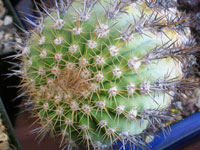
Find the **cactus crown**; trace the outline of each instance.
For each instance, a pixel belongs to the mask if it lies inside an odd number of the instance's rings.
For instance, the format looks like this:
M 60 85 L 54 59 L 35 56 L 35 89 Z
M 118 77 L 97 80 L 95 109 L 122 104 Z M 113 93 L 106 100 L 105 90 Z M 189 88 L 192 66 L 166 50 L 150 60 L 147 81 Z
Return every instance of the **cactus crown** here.
M 69 149 L 78 145 L 87 143 L 88 150 L 90 147 L 102 149 L 114 143 L 119 140 L 125 143 L 128 141 L 139 146 L 144 146 L 145 142 L 141 140 L 141 134 L 143 134 L 146 128 L 156 128 L 157 124 L 161 125 L 160 120 L 165 119 L 162 113 L 162 109 L 167 107 L 176 93 L 176 88 L 185 81 L 181 61 L 185 52 L 184 47 L 190 47 L 193 43 L 189 36 L 188 29 L 183 27 L 183 23 L 187 22 L 187 17 L 176 12 L 174 8 L 169 8 L 175 5 L 174 1 L 167 3 L 161 0 L 151 1 L 121 0 L 111 0 L 107 1 L 99 0 L 86 0 L 82 1 L 62 0 L 59 3 L 55 0 L 55 8 L 50 10 L 43 4 L 44 14 L 38 10 L 41 14 L 41 18 L 37 25 L 29 20 L 31 24 L 37 26 L 31 32 L 27 41 L 25 47 L 21 47 L 22 51 L 19 55 L 22 60 L 21 71 L 22 83 L 22 87 L 26 89 L 25 93 L 29 95 L 32 99 L 34 114 L 41 119 L 38 120 L 42 127 L 37 131 L 44 136 L 49 132 L 62 135 L 62 143 L 67 144 Z M 154 120 L 156 116 L 158 120 Z

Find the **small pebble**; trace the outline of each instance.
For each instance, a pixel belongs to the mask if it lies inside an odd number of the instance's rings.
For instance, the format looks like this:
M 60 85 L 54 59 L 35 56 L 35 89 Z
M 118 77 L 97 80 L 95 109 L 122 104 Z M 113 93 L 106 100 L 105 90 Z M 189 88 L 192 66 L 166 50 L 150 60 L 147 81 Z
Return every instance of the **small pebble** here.
M 6 33 L 4 37 L 5 41 L 12 40 L 13 38 L 12 34 L 8 33 Z
M 12 17 L 7 15 L 4 19 L 4 24 L 5 26 L 10 25 L 13 21 Z
M 13 23 L 13 19 L 12 16 L 9 15 L 5 12 L 7 12 L 6 7 L 4 7 L 2 0 L 0 0 L 0 54 L 5 52 L 9 52 L 15 50 L 13 49 L 17 49 L 10 43 L 17 41 L 15 42 L 23 42 L 19 40 L 21 39 L 15 39 L 17 38 L 15 34 L 17 31 L 18 30 L 14 27 Z

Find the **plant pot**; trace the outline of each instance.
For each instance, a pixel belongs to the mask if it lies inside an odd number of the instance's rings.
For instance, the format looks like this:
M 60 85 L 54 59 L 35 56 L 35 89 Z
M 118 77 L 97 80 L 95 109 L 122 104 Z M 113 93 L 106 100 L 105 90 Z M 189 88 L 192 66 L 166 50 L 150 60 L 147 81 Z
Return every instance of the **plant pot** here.
M 17 150 L 21 150 L 21 148 L 16 136 L 13 128 L 8 116 L 3 104 L 1 100 L 1 97 L 0 100 L 0 111 L 2 122 L 3 120 L 3 124 L 6 128 L 6 131 L 8 135 L 9 139 L 9 145 L 14 146 L 15 149 Z
M 196 113 L 188 117 L 183 120 L 173 124 L 170 126 L 171 132 L 168 134 L 163 134 L 163 131 L 159 131 L 157 135 L 158 136 L 155 136 L 154 140 L 147 145 L 148 148 L 152 150 L 175 150 L 182 149 L 185 145 L 189 144 L 193 140 L 200 137 L 200 113 Z M 126 150 L 132 150 L 130 147 L 130 145 L 127 145 Z M 119 141 L 118 143 L 118 147 L 121 147 L 121 143 Z M 135 149 L 139 150 L 143 150 L 140 148 L 135 148 Z
M 11 74 L 11 67 L 13 70 L 14 65 L 8 62 L 16 63 L 17 60 L 13 60 L 12 58 L 5 58 L 16 54 L 16 50 L 15 52 L 14 48 L 11 48 L 7 51 L 3 51 L 3 53 L 0 53 L 0 97 L 1 97 L 3 102 L 11 121 L 12 125 L 14 126 L 16 115 L 18 112 L 19 108 L 17 107 L 20 103 L 21 102 L 20 100 L 14 101 L 14 100 L 17 96 L 17 90 L 19 90 L 15 87 L 13 86 L 19 85 L 20 80 L 19 79 L 18 77 L 14 76 L 8 77 L 7 73 L 8 74 Z M 18 27 L 22 29 L 24 28 L 15 10 L 12 5 L 10 0 L 2 0 L 3 3 L 5 8 L 7 9 L 6 15 L 12 16 L 13 20 L 13 21 Z M 12 25 L 11 25 L 12 27 L 14 26 Z
M 200 113 L 196 113 L 188 117 L 183 120 L 171 125 L 171 131 L 169 135 L 164 136 L 162 131 L 161 130 L 158 134 L 158 137 L 154 137 L 156 138 L 150 143 L 151 148 L 154 150 L 161 150 L 165 149 L 170 150 L 180 149 L 194 139 L 200 137 Z

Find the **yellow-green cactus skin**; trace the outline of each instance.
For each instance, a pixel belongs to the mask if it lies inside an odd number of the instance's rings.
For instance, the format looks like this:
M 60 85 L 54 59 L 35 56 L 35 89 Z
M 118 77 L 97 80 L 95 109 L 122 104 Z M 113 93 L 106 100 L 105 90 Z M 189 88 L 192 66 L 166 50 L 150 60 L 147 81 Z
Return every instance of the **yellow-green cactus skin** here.
M 29 96 L 29 101 L 33 102 L 33 114 L 38 117 L 41 127 L 37 130 L 42 137 L 48 133 L 62 136 L 61 145 L 68 149 L 79 148 L 82 144 L 88 149 L 105 149 L 120 140 L 125 145 L 127 141 L 142 147 L 146 144 L 138 138 L 142 134 L 144 134 L 147 128 L 157 122 L 150 119 L 154 115 L 159 113 L 170 105 L 171 101 L 176 93 L 176 85 L 179 85 L 184 76 L 181 59 L 182 55 L 181 50 L 191 44 L 189 29 L 182 27 L 186 19 L 181 19 L 182 15 L 174 8 L 171 8 L 163 1 L 112 0 L 61 0 L 55 2 L 55 8 L 48 9 L 44 4 L 41 13 L 41 18 L 37 25 L 29 20 L 27 21 L 36 26 L 30 33 L 20 56 L 22 61 L 21 70 L 22 86 L 25 90 L 25 94 Z M 171 5 L 175 1 L 170 1 Z

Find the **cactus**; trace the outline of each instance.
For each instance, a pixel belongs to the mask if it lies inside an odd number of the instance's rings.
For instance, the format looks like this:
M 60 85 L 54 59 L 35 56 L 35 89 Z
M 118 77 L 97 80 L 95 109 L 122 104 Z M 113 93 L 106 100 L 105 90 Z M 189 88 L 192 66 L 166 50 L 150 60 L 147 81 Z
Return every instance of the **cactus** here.
M 124 147 L 127 141 L 144 148 L 146 142 L 141 138 L 149 136 L 148 130 L 154 131 L 158 128 L 162 128 L 162 120 L 167 120 L 171 118 L 164 111 L 175 97 L 179 95 L 179 91 L 187 90 L 189 82 L 186 78 L 185 63 L 186 57 L 192 59 L 192 46 L 194 42 L 190 34 L 189 30 L 185 25 L 188 21 L 187 16 L 178 12 L 175 8 L 170 8 L 175 6 L 175 1 L 166 2 L 161 0 L 150 1 L 122 0 L 87 0 L 81 1 L 65 0 L 55 1 L 55 8 L 50 9 L 43 4 L 41 13 L 38 4 L 36 6 L 40 15 L 38 23 L 33 22 L 27 18 L 28 23 L 36 27 L 29 32 L 24 31 L 28 38 L 25 40 L 24 45 L 20 45 L 21 53 L 17 54 L 22 62 L 20 65 L 21 71 L 15 71 L 16 74 L 20 73 L 22 81 L 23 95 L 27 96 L 29 101 L 32 105 L 31 109 L 35 116 L 39 118 L 37 121 L 42 126 L 36 130 L 42 138 L 49 133 L 62 136 L 61 145 L 69 149 L 75 148 L 85 144 L 87 148 L 104 149 L 112 145 L 118 141 L 122 141 Z

